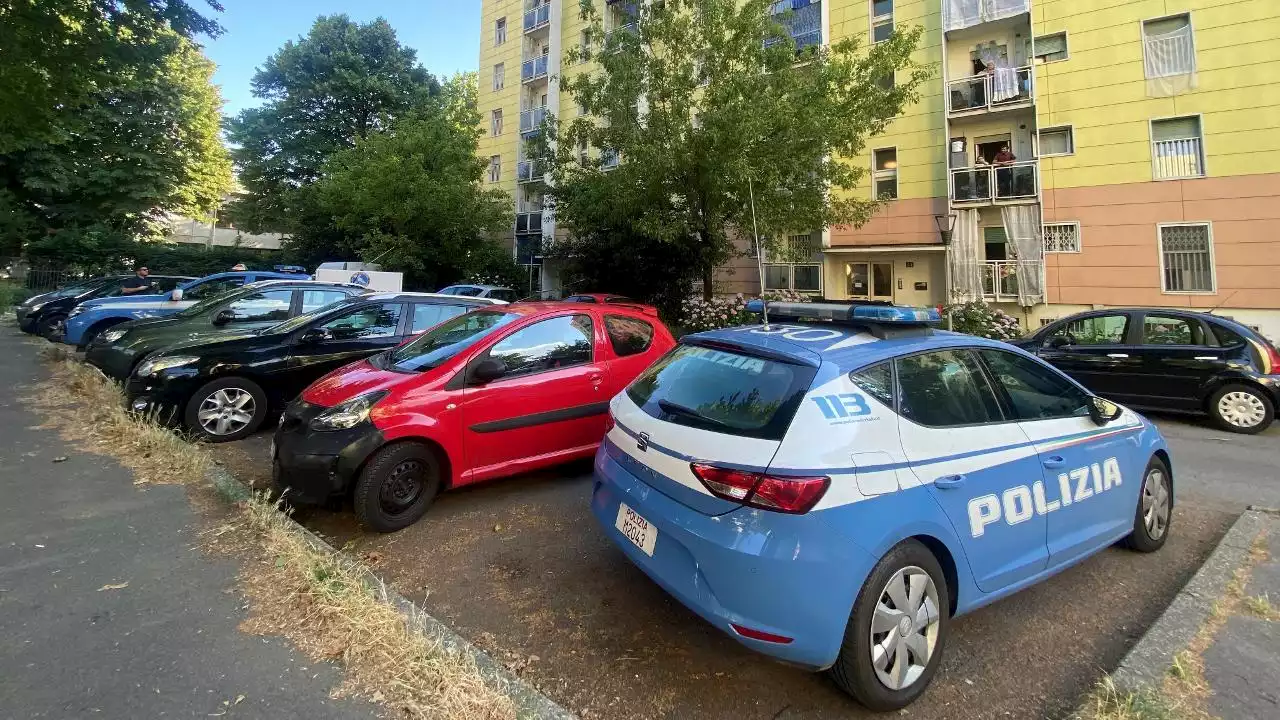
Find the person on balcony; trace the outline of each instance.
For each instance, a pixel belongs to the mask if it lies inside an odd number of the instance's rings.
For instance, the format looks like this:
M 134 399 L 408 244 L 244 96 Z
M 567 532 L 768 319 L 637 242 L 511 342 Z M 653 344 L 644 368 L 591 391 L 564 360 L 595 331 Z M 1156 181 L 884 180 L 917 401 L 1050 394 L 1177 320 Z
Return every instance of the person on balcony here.
M 1008 197 L 1012 196 L 1014 168 L 1011 167 L 1017 159 L 1010 149 L 1009 145 L 1004 144 L 993 158 L 992 163 L 996 168 L 997 197 Z

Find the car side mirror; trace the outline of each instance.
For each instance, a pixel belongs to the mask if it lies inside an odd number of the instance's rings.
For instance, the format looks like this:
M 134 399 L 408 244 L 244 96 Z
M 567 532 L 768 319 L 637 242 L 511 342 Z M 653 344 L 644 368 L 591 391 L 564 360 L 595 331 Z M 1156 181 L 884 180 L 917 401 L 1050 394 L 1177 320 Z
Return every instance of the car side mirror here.
M 483 360 L 478 363 L 471 369 L 470 376 L 471 384 L 480 385 L 486 384 L 500 378 L 506 374 L 507 370 L 507 365 L 503 360 L 491 357 Z
M 1074 338 L 1069 335 L 1056 335 L 1050 338 L 1046 343 L 1047 347 L 1055 349 L 1062 348 L 1073 344 Z
M 235 319 L 235 313 L 229 309 L 222 309 L 212 319 L 213 324 L 220 326 L 225 325 L 231 322 Z
M 330 339 L 331 335 L 325 328 L 317 327 L 309 329 L 302 334 L 300 338 L 300 342 L 306 344 L 315 344 Z
M 173 301 L 180 301 L 183 296 L 183 289 L 177 288 L 170 292 L 170 299 Z
M 1088 408 L 1090 416 L 1094 423 L 1100 426 L 1104 426 L 1108 423 L 1120 417 L 1122 410 L 1117 404 L 1097 396 L 1092 396 L 1089 400 Z

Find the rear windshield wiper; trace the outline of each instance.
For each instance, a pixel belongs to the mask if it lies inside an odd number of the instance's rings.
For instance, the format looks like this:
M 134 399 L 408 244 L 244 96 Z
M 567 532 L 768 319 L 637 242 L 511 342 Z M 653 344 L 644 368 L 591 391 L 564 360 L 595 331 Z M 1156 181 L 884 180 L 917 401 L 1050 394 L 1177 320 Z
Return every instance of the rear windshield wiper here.
M 663 399 L 658 401 L 660 409 L 669 414 L 682 416 L 717 427 L 737 432 L 737 428 L 723 421 L 706 416 L 691 408 Z

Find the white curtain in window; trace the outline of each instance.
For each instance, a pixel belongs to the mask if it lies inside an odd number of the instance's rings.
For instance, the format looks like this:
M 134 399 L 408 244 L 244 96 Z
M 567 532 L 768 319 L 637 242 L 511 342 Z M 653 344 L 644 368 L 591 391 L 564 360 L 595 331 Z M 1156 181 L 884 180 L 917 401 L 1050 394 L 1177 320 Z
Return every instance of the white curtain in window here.
M 1198 84 L 1193 34 L 1192 27 L 1188 24 L 1180 28 L 1157 34 L 1144 30 L 1144 64 L 1148 96 L 1163 97 L 1194 89 Z
M 1029 0 L 943 0 L 945 30 L 949 31 L 972 26 L 982 22 L 986 22 L 1018 14 L 1028 11 Z
M 951 296 L 946 302 L 965 302 L 979 300 L 983 297 L 981 249 L 983 242 L 979 228 L 979 213 L 977 209 L 962 209 L 956 211 L 956 222 L 953 233 L 952 242 L 947 254 L 948 270 L 951 282 Z
M 1022 205 L 1002 207 L 1002 220 L 1009 248 L 1017 262 L 1018 296 L 1019 304 L 1025 307 L 1036 304 L 1043 298 L 1042 278 L 1043 264 L 1043 240 L 1038 207 L 1034 205 Z

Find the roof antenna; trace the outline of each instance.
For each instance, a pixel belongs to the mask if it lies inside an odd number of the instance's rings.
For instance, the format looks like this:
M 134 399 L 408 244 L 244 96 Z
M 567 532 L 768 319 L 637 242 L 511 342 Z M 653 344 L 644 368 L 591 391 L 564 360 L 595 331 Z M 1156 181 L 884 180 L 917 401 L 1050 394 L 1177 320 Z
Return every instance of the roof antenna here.
M 768 309 L 768 300 L 764 298 L 765 288 L 765 277 L 763 269 L 763 259 L 757 225 L 752 180 L 748 175 L 748 182 L 755 248 L 757 253 L 757 261 L 761 296 L 763 328 L 769 330 Z
M 1221 308 L 1235 296 L 1240 290 L 1238 289 L 1229 295 L 1219 303 L 1205 312 L 1211 315 L 1217 310 Z

